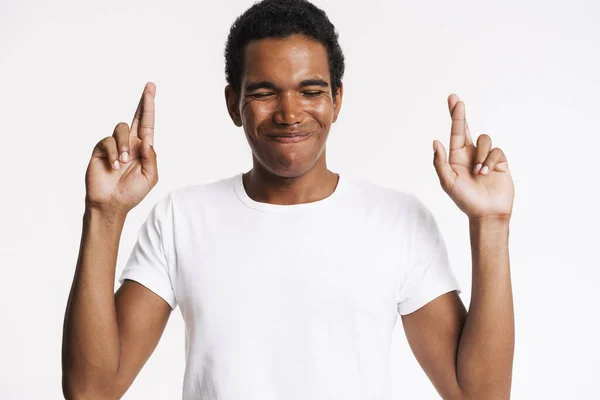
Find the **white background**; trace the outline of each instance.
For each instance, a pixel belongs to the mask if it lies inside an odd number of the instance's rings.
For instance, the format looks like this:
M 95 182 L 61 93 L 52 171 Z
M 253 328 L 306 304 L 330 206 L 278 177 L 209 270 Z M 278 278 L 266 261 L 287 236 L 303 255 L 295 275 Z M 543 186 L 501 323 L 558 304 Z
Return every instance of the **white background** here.
M 473 137 L 486 132 L 507 155 L 517 191 L 509 241 L 516 317 L 516 347 L 513 384 L 513 399 L 600 399 L 597 387 L 600 366 L 598 282 L 600 278 L 598 168 L 600 125 L 600 4 L 596 1 L 415 2 L 319 0 L 315 3 L 323 8 L 337 27 L 347 62 L 343 108 L 328 141 L 328 166 L 332 170 L 417 194 L 433 211 L 447 243 L 450 260 L 464 290 L 461 298 L 468 307 L 471 290 L 471 265 L 467 219 L 441 189 L 432 164 L 432 140 L 439 139 L 448 148 L 450 121 L 446 104 L 448 93 L 455 92 L 464 100 Z M 105 1 L 101 2 L 1 0 L 0 5 L 0 304 L 0 399 L 62 399 L 60 362 L 63 317 L 78 253 L 84 202 L 84 174 L 94 143 L 111 134 L 118 121 L 130 122 L 145 83 L 152 80 L 157 85 L 155 147 L 159 157 L 160 182 L 145 200 L 130 213 L 122 237 L 117 270 L 119 274 L 133 246 L 139 228 L 153 204 L 166 193 L 186 185 L 217 180 L 251 168 L 251 154 L 242 132 L 229 120 L 224 101 L 224 45 L 231 23 L 252 1 Z M 184 328 L 179 309 L 172 315 L 160 344 L 124 398 L 128 399 L 180 399 L 184 367 Z M 435 399 L 439 397 L 413 357 L 398 322 L 391 359 L 394 376 L 394 399 Z

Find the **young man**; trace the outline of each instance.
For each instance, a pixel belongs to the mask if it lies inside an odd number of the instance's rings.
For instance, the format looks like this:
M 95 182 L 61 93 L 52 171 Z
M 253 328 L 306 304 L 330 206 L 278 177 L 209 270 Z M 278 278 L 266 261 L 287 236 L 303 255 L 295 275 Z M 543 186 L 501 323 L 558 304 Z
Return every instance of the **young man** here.
M 140 231 L 138 240 L 120 278 L 121 288 L 113 295 L 118 242 L 127 213 L 141 201 L 158 181 L 156 158 L 153 146 L 155 85 L 147 83 L 131 126 L 121 123 L 95 147 L 86 175 L 87 196 L 80 253 L 65 319 L 63 358 L 63 391 L 69 399 L 120 399 L 157 346 L 172 309 L 179 305 L 186 325 L 186 368 L 182 398 L 207 400 L 390 399 L 391 377 L 389 366 L 391 333 L 399 313 L 413 353 L 441 396 L 446 399 L 504 399 L 510 396 L 514 338 L 514 328 L 508 250 L 508 229 L 513 200 L 513 185 L 504 154 L 484 134 L 473 144 L 465 118 L 465 107 L 455 94 L 447 99 L 452 120 L 449 159 L 443 145 L 434 140 L 434 164 L 443 189 L 469 218 L 473 265 L 472 296 L 468 314 L 458 295 L 460 288 L 449 265 L 446 247 L 432 214 L 415 195 L 378 186 L 327 170 L 325 147 L 330 126 L 337 118 L 342 106 L 344 61 L 335 30 L 322 10 L 303 0 L 265 0 L 246 11 L 232 26 L 226 49 L 226 104 L 233 122 L 243 129 L 253 153 L 253 169 L 212 183 L 188 186 L 158 201 Z

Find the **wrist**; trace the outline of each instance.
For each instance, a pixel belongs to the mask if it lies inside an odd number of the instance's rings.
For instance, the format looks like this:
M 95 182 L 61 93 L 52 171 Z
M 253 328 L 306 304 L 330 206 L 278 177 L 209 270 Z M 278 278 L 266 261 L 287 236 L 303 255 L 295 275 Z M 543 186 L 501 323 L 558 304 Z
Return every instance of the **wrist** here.
M 498 227 L 505 226 L 509 226 L 510 222 L 511 215 L 490 215 L 492 216 L 472 217 L 469 218 L 469 224 L 471 227 L 486 226 L 493 226 Z
M 84 219 L 89 222 L 96 222 L 106 226 L 123 226 L 128 213 L 122 211 L 113 209 L 109 209 L 106 207 L 100 207 L 86 204 L 84 214 Z
M 483 218 L 469 218 L 469 229 L 472 245 L 486 243 L 490 238 L 497 244 L 504 243 L 508 243 L 508 239 L 510 228 L 510 218 L 502 217 L 487 217 Z

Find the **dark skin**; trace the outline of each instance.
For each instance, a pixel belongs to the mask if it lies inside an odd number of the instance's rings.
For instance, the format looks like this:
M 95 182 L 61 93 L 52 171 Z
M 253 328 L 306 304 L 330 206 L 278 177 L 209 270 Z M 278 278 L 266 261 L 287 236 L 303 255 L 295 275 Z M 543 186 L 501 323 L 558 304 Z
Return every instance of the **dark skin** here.
M 94 149 L 86 175 L 86 203 L 80 251 L 66 313 L 63 335 L 63 391 L 67 399 L 118 399 L 126 392 L 158 344 L 172 310 L 162 298 L 138 283 L 126 280 L 113 295 L 119 238 L 128 212 L 143 199 L 158 181 L 157 157 L 154 148 L 154 98 L 157 90 L 153 83 L 147 83 L 131 125 L 119 122 L 112 135 L 101 140 Z M 468 314 L 456 291 L 443 295 L 410 314 L 401 317 L 411 350 L 443 399 L 504 399 L 510 397 L 514 330 L 508 251 L 508 224 L 512 207 L 512 196 L 496 196 L 494 190 L 504 195 L 512 186 L 505 157 L 499 149 L 491 149 L 491 138 L 482 134 L 475 147 L 468 132 L 463 104 L 452 94 L 447 102 L 453 119 L 449 163 L 443 146 L 439 145 L 434 163 L 443 188 L 469 217 L 473 266 L 473 290 Z M 327 55 L 321 44 L 301 36 L 293 36 L 283 39 L 264 39 L 247 45 L 241 92 L 237 95 L 229 86 L 225 90 L 228 110 L 234 123 L 242 126 L 253 152 L 253 169 L 244 175 L 244 184 L 249 196 L 257 201 L 283 205 L 313 202 L 328 197 L 336 188 L 338 176 L 326 168 L 325 145 L 330 128 L 340 112 L 343 89 L 332 95 Z M 309 131 L 310 136 L 298 143 L 278 143 L 270 135 Z
M 449 163 L 443 146 L 439 145 L 434 164 L 443 189 L 469 218 L 473 267 L 473 288 L 469 313 L 455 290 L 444 294 L 412 313 L 401 317 L 408 342 L 416 358 L 440 395 L 445 399 L 509 399 L 514 347 L 514 327 L 508 253 L 508 228 L 512 207 L 512 183 L 504 154 L 500 149 L 492 149 L 490 136 L 480 135 L 477 148 L 471 140 L 466 120 L 464 104 L 453 93 L 447 100 L 452 120 Z M 296 204 L 314 201 L 327 197 L 334 191 L 337 180 L 326 167 L 325 146 L 330 126 L 337 118 L 340 111 L 343 92 L 342 87 L 335 97 L 327 88 L 331 87 L 327 54 L 324 46 L 306 37 L 296 35 L 280 39 L 265 39 L 250 43 L 245 50 L 245 64 L 239 96 L 228 86 L 225 91 L 229 114 L 236 125 L 242 127 L 253 152 L 253 169 L 244 176 L 244 183 L 249 196 L 255 200 L 275 204 Z M 296 144 L 281 144 L 273 142 L 267 135 L 293 129 L 316 132 L 315 137 Z M 313 85 L 320 80 L 326 81 L 327 85 Z
M 285 39 L 265 39 L 251 42 L 246 46 L 244 57 L 245 61 L 240 93 L 236 94 L 230 86 L 226 86 L 225 93 L 229 114 L 236 125 L 242 127 L 253 153 L 253 169 L 244 175 L 244 184 L 249 196 L 257 201 L 275 204 L 293 204 L 313 202 L 327 197 L 334 191 L 339 176 L 327 169 L 325 147 L 331 124 L 336 121 L 342 104 L 343 88 L 339 88 L 336 94 L 332 94 L 327 52 L 323 45 L 303 36 L 296 35 Z M 310 133 L 307 139 L 297 143 L 281 143 L 274 141 L 270 135 L 284 134 L 293 132 Z

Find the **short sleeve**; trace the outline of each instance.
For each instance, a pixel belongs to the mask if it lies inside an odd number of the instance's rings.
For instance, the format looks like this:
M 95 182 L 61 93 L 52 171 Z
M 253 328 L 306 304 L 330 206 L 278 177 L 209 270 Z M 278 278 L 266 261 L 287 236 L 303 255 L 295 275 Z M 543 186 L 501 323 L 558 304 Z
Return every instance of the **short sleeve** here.
M 402 280 L 401 286 L 397 293 L 397 306 L 399 315 L 405 315 L 415 311 L 436 298 L 455 289 L 460 294 L 462 290 L 450 265 L 446 245 L 433 215 L 426 205 L 414 195 L 410 194 L 410 198 L 408 202 L 406 222 L 407 258 L 407 269 Z
M 175 310 L 177 304 L 171 278 L 171 271 L 168 260 L 169 239 L 173 237 L 172 226 L 172 205 L 170 195 L 158 201 L 139 230 L 137 240 L 125 266 L 119 278 L 120 283 L 127 279 L 138 282 L 162 298 Z

